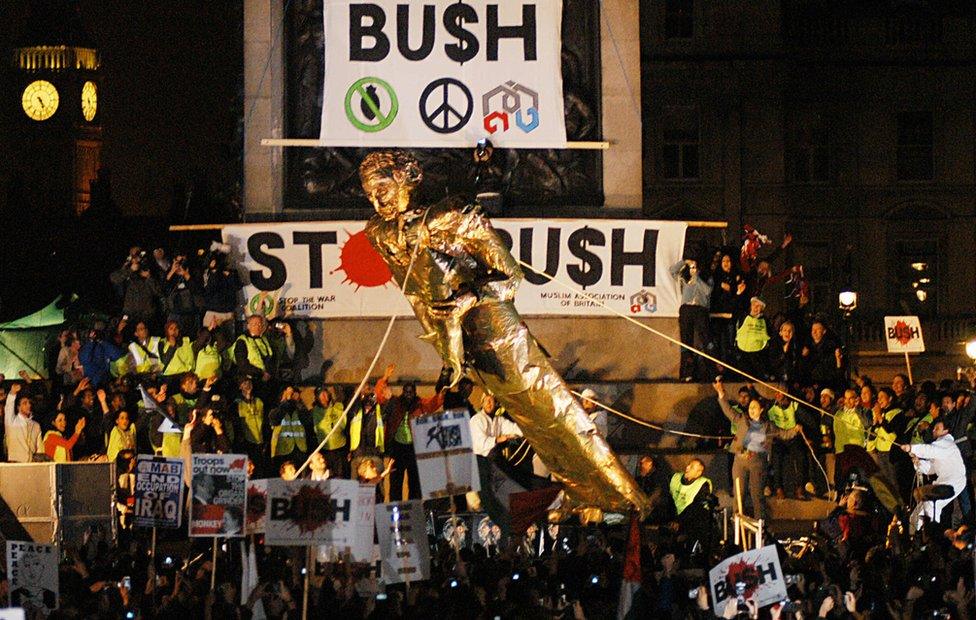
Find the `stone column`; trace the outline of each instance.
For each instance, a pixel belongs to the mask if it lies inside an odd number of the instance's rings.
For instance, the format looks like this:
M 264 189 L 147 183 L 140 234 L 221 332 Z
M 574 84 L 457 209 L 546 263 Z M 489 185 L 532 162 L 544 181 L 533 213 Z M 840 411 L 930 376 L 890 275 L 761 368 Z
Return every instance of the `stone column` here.
M 603 182 L 606 207 L 640 208 L 642 204 L 642 141 L 639 4 L 636 0 L 601 0 L 602 113 L 603 138 L 611 143 L 610 149 L 603 154 Z
M 283 26 L 282 3 L 276 0 L 244 0 L 244 183 L 243 194 L 245 213 L 268 220 L 282 212 L 283 170 L 283 147 L 262 147 L 260 139 L 288 137 L 283 135 L 283 67 Z

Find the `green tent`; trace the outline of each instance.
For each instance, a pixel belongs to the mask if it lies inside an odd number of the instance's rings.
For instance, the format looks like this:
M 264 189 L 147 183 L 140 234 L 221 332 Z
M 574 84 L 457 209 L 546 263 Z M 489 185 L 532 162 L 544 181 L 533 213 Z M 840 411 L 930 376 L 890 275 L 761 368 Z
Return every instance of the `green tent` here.
M 9 322 L 0 324 L 0 373 L 9 378 L 16 377 L 20 370 L 27 370 L 47 376 L 45 357 L 45 345 L 60 329 L 65 322 L 64 311 L 58 307 L 60 297 L 47 306 L 31 314 Z

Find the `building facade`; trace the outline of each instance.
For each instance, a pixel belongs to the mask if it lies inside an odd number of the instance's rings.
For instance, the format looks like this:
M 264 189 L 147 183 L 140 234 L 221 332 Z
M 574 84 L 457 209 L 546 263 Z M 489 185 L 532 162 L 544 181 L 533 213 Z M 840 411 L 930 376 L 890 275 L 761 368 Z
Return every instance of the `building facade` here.
M 848 286 L 859 292 L 859 312 L 948 317 L 974 314 L 976 263 L 972 256 L 976 227 L 976 8 L 966 2 L 880 1 L 842 3 L 819 0 L 642 0 L 640 7 L 641 87 L 643 103 L 643 211 L 656 218 L 723 219 L 736 227 L 749 223 L 775 238 L 790 231 L 796 239 L 786 258 L 788 264 L 804 264 L 817 304 L 824 310 L 836 303 L 838 291 Z

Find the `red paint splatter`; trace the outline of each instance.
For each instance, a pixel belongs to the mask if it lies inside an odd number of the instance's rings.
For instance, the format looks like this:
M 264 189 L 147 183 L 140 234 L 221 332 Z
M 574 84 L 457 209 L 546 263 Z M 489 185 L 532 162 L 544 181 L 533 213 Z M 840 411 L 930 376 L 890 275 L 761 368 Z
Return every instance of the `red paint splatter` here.
M 314 485 L 303 485 L 293 498 L 290 514 L 292 522 L 299 528 L 300 535 L 313 532 L 327 523 L 335 520 L 335 514 L 332 503 L 331 498 Z
M 907 345 L 912 338 L 912 329 L 903 321 L 897 321 L 894 327 L 895 336 L 899 343 L 904 346 Z
M 354 284 L 357 288 L 382 286 L 391 280 L 392 275 L 382 258 L 373 247 L 366 236 L 365 231 L 361 231 L 350 235 L 340 252 L 340 266 L 331 273 L 341 270 L 346 274 L 344 281 Z
M 744 560 L 730 564 L 726 579 L 729 586 L 729 591 L 735 593 L 735 583 L 742 582 L 745 584 L 744 598 L 748 599 L 753 596 L 759 585 L 759 571 L 754 563 L 749 563 Z
M 230 469 L 245 469 L 246 465 L 246 459 L 242 458 L 234 461 L 229 465 Z
M 258 522 L 265 515 L 267 503 L 267 494 L 261 492 L 257 487 L 249 487 L 247 495 L 247 511 L 246 520 L 249 524 Z

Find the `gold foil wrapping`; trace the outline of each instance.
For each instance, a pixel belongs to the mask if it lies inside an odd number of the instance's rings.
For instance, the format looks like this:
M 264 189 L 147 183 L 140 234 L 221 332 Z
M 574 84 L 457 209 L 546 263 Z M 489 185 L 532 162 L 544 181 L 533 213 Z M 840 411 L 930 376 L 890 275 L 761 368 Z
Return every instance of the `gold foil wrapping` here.
M 401 286 L 424 330 L 422 338 L 433 345 L 446 365 L 454 369 L 456 382 L 463 370 L 507 410 L 555 478 L 563 484 L 571 507 L 623 512 L 634 509 L 646 515 L 652 504 L 620 462 L 554 368 L 550 364 L 512 304 L 522 271 L 486 217 L 476 208 L 450 199 L 427 209 L 412 209 L 409 196 L 420 180 L 417 163 L 401 153 L 373 153 L 364 160 L 360 170 L 365 192 L 378 212 L 366 225 L 366 235 L 390 268 L 396 282 Z

